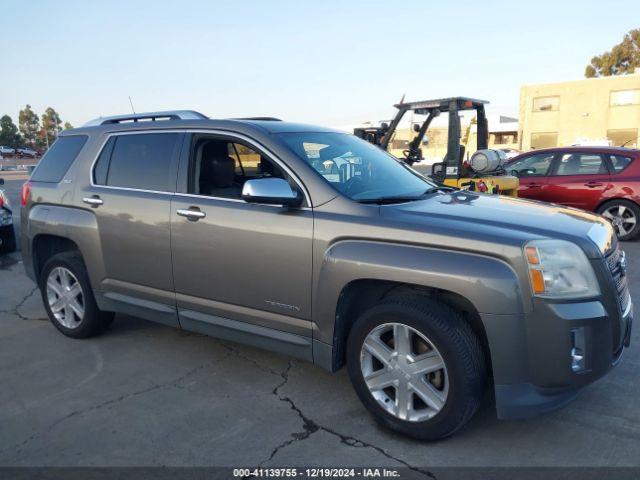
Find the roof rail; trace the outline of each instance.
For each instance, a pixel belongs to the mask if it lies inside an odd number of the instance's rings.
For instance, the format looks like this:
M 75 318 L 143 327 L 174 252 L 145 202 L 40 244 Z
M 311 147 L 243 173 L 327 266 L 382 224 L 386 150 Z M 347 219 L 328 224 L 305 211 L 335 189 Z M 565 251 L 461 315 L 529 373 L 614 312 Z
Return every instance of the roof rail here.
M 208 117 L 198 112 L 191 110 L 177 110 L 175 111 L 168 111 L 152 112 L 124 115 L 119 115 L 103 117 L 99 117 L 88 122 L 83 125 L 84 127 L 97 126 L 111 124 L 115 124 L 127 122 L 149 121 L 168 120 L 199 120 L 208 119 Z
M 245 120 L 264 121 L 282 121 L 281 119 L 274 117 L 242 117 L 238 118 L 234 118 L 234 120 Z

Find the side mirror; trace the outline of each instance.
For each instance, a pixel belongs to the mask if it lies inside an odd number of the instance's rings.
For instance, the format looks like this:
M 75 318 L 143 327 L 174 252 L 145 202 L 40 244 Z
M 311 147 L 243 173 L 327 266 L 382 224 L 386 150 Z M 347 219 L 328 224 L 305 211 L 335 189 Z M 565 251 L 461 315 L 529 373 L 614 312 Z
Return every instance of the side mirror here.
M 279 178 L 261 178 L 246 181 L 243 186 L 242 193 L 243 200 L 249 203 L 256 203 L 294 207 L 301 206 L 303 199 L 299 192 L 293 190 L 286 180 Z
M 417 133 L 418 132 L 419 132 L 421 128 L 420 124 L 416 123 L 414 123 L 413 126 L 413 131 Z

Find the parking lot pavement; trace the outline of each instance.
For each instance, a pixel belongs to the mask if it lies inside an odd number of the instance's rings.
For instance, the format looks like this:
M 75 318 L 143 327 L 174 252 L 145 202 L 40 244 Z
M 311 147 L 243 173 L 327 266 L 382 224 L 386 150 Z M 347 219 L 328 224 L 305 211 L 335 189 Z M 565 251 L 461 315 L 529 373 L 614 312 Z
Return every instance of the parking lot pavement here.
M 565 409 L 532 420 L 505 422 L 496 420 L 489 392 L 479 414 L 456 436 L 436 443 L 417 442 L 378 427 L 357 400 L 344 369 L 332 375 L 309 364 L 275 354 L 119 315 L 107 334 L 88 340 L 73 340 L 60 335 L 45 318 L 38 290 L 25 275 L 18 254 L 0 258 L 0 465 L 57 466 L 186 465 L 209 466 L 360 465 L 425 467 L 430 466 L 640 466 L 640 399 L 638 329 L 619 367 L 590 387 Z M 640 243 L 627 243 L 631 289 L 637 306 L 640 275 Z

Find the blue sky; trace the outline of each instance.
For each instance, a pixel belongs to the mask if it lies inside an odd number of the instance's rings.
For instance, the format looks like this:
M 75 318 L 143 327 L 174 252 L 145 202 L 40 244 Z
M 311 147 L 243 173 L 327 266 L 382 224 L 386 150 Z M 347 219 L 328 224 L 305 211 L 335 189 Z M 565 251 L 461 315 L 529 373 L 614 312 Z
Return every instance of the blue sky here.
M 404 92 L 408 100 L 454 95 L 474 96 L 491 100 L 491 111 L 517 115 L 521 84 L 579 79 L 591 57 L 618 43 L 629 29 L 640 27 L 638 1 L 468 1 L 233 1 L 78 1 L 0 0 L 0 114 L 9 113 L 17 123 L 18 110 L 28 103 L 39 113 L 51 105 L 67 120 L 77 126 L 96 116 L 130 112 L 129 94 L 137 111 L 193 108 L 213 117 L 272 115 L 289 120 L 332 125 L 340 125 L 388 117 Z

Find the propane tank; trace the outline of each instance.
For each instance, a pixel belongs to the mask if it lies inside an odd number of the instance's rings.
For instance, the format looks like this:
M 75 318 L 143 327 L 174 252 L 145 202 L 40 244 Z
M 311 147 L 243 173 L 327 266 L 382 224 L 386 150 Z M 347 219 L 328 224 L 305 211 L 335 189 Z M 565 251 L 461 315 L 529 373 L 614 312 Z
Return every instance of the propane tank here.
M 476 151 L 471 157 L 469 161 L 470 168 L 477 173 L 485 173 L 495 171 L 506 162 L 506 153 L 500 150 L 487 149 Z

